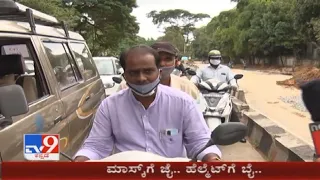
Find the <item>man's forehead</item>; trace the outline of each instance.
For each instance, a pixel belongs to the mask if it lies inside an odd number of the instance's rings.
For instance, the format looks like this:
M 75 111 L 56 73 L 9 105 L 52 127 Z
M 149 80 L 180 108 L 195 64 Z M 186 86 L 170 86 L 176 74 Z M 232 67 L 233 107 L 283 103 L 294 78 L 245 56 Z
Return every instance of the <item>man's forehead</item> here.
M 163 56 L 170 57 L 175 57 L 175 55 L 165 52 L 159 52 L 160 57 L 165 57 Z
M 158 68 L 155 66 L 146 65 L 142 66 L 130 66 L 126 69 L 129 71 L 139 71 L 152 70 Z

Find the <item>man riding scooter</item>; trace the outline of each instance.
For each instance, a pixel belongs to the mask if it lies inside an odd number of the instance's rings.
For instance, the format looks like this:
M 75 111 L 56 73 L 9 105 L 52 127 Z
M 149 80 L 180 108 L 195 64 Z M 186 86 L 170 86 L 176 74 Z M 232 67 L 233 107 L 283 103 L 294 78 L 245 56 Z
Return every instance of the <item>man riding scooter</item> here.
M 198 84 L 202 81 L 200 80 L 205 81 L 211 79 L 216 79 L 222 82 L 224 82 L 229 83 L 232 87 L 232 89 L 237 90 L 237 84 L 235 78 L 234 80 L 234 75 L 229 67 L 221 64 L 222 57 L 220 51 L 216 50 L 213 50 L 208 53 L 208 58 L 210 65 L 204 68 L 200 69 L 198 69 L 196 75 L 191 78 L 191 80 L 194 84 L 198 86 Z M 231 122 L 238 122 L 240 121 L 234 109 L 232 109 L 231 114 Z M 242 139 L 241 142 L 245 143 L 247 139 Z

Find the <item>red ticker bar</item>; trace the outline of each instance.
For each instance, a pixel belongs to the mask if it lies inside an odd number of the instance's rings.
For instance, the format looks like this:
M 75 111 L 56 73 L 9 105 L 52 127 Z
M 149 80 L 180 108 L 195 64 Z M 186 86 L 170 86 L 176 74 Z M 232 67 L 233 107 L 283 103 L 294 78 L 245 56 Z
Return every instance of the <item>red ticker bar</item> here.
M 320 179 L 320 163 L 297 163 L 281 162 L 260 163 L 256 162 L 248 163 L 241 162 L 241 163 L 224 162 L 218 163 L 180 163 L 176 162 L 166 163 L 160 162 L 152 163 L 130 162 L 125 163 L 121 162 L 107 163 L 89 162 L 85 163 L 65 162 L 2 162 L 2 180 L 36 180 L 40 179 L 53 180 L 81 180 L 88 179 L 92 180 L 109 179 L 167 179 L 213 179 L 217 180 L 222 179 L 256 179 L 260 180 L 289 179 L 302 180 Z

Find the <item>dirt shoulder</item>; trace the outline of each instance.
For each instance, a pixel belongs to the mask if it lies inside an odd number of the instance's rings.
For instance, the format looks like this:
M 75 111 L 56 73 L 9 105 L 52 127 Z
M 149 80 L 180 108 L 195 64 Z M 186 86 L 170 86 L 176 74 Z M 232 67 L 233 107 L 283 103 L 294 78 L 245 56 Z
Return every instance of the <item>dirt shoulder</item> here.
M 292 78 L 291 76 L 253 71 L 248 71 L 244 70 L 234 69 L 234 73 L 239 73 L 244 74 L 244 78 L 239 81 L 240 86 L 245 92 L 246 99 L 250 107 L 260 112 L 275 122 L 280 126 L 312 146 L 312 141 L 308 127 L 308 124 L 311 122 L 309 113 L 305 109 L 303 103 L 301 99 L 301 92 L 297 88 L 289 87 L 285 87 L 277 85 L 276 81 L 283 81 Z

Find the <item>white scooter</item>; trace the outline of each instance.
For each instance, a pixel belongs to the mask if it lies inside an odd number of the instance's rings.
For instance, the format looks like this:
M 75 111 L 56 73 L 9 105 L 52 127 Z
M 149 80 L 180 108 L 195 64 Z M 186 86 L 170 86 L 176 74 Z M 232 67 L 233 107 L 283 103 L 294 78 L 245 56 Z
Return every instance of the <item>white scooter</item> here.
M 223 123 L 226 123 L 230 121 L 232 107 L 231 94 L 231 89 L 232 89 L 229 83 L 232 79 L 227 83 L 218 81 L 219 80 L 214 79 L 210 79 L 206 81 L 201 81 L 198 85 L 199 90 L 201 93 L 202 99 L 199 101 L 203 101 L 200 103 L 200 109 L 203 113 L 205 119 L 210 130 L 212 131 L 219 125 Z M 233 77 L 236 81 L 244 76 L 242 74 L 238 74 Z
M 207 107 L 204 113 L 204 116 L 210 130 L 212 130 L 222 123 L 226 123 L 230 121 L 231 113 L 232 109 L 231 90 L 232 89 L 229 83 L 221 82 L 215 79 L 208 79 L 210 80 L 200 82 L 198 86 L 200 91 L 202 95 L 206 101 L 207 105 Z M 233 77 L 237 80 L 241 79 L 244 75 L 238 74 Z
M 191 162 L 197 162 L 197 156 L 204 150 L 208 147 L 214 145 L 229 145 L 233 144 L 237 142 L 246 136 L 247 132 L 247 126 L 242 123 L 238 122 L 231 122 L 233 123 L 223 124 L 219 125 L 211 134 L 211 138 L 207 144 L 196 153 L 192 159 L 184 158 L 183 157 L 169 158 L 163 157 L 159 155 L 153 154 L 149 152 L 135 151 L 128 151 L 117 153 L 100 160 L 90 160 L 87 162 Z M 64 153 L 59 153 L 63 156 L 73 162 L 73 159 Z

